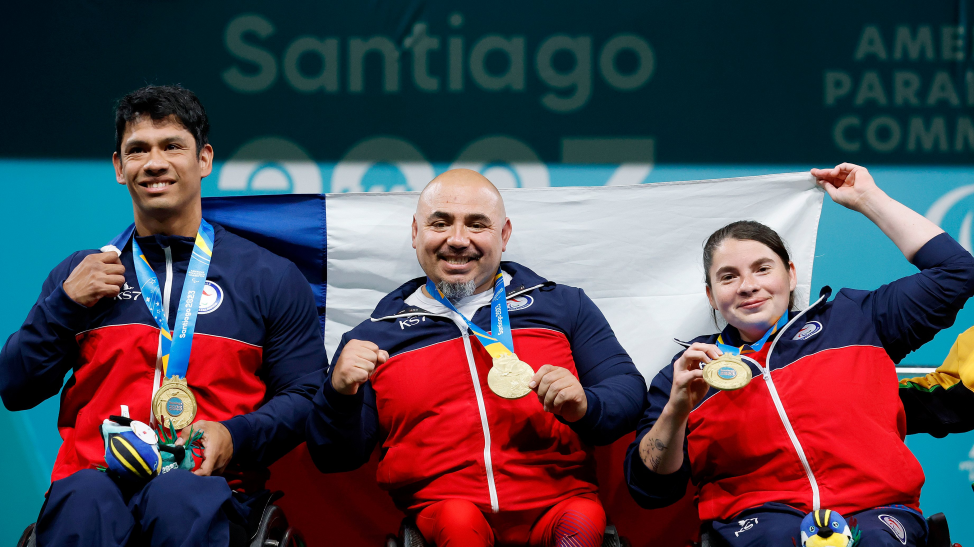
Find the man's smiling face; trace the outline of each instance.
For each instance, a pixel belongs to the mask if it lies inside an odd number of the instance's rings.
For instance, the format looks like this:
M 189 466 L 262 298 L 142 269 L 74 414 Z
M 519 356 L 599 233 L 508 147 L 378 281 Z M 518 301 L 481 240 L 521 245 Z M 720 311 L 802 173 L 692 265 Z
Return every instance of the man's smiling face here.
M 435 283 L 447 282 L 451 284 L 474 283 L 476 293 L 492 286 L 493 277 L 499 267 L 501 256 L 511 235 L 511 223 L 506 217 L 502 198 L 490 182 L 477 172 L 466 170 L 452 170 L 441 175 L 429 184 L 421 195 L 413 221 L 412 239 L 419 263 L 428 277 Z
M 196 142 L 193 135 L 174 117 L 158 120 L 154 120 L 147 116 L 139 116 L 127 124 L 121 143 L 121 149 L 113 158 L 118 183 L 127 185 L 136 213 L 160 220 L 178 215 L 199 200 L 201 195 L 201 179 L 210 173 L 212 166 L 212 148 L 207 144 L 197 153 Z

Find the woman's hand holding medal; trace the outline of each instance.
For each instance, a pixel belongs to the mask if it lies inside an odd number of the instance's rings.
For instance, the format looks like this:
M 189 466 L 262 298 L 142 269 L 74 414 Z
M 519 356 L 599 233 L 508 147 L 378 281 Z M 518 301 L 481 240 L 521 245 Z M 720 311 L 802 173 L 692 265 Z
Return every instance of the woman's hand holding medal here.
M 566 368 L 546 364 L 539 368 L 529 384 L 529 388 L 536 391 L 539 401 L 543 406 L 545 411 L 560 416 L 569 422 L 575 422 L 584 417 L 587 411 L 587 397 L 578 378 Z
M 706 364 L 724 354 L 715 344 L 694 343 L 688 348 L 674 364 L 673 380 L 670 397 L 668 404 L 678 417 L 685 419 L 693 408 L 701 401 L 706 394 L 709 387 L 708 383 L 703 379 L 703 367 L 701 363 Z
M 331 382 L 334 389 L 338 392 L 345 395 L 352 395 L 356 394 L 360 386 L 369 380 L 376 366 L 385 362 L 389 357 L 388 353 L 372 342 L 352 339 L 345 345 L 339 357 L 331 374 Z
M 656 473 L 667 475 L 679 470 L 684 461 L 683 446 L 687 421 L 691 411 L 705 396 L 710 386 L 704 379 L 701 363 L 706 364 L 719 358 L 723 353 L 715 344 L 693 343 L 674 363 L 673 378 L 670 396 L 658 419 L 649 432 L 640 440 L 639 447 L 640 457 L 647 468 Z

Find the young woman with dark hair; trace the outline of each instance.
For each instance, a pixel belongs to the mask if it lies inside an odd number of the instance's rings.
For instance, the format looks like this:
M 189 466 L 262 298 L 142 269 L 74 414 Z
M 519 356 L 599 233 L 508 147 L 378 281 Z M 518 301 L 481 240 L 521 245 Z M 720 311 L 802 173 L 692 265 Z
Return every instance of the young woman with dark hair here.
M 831 301 L 829 288 L 806 310 L 793 309 L 796 271 L 783 242 L 772 229 L 752 221 L 735 222 L 712 234 L 704 248 L 707 298 L 728 325 L 721 333 L 698 337 L 653 379 L 647 395 L 647 409 L 624 465 L 630 492 L 647 509 L 668 505 L 682 498 L 691 479 L 698 488 L 698 512 L 729 545 L 801 545 L 800 526 L 804 514 L 821 508 L 856 517 L 864 545 L 923 545 L 927 527 L 918 509 L 923 470 L 902 439 L 909 431 L 894 364 L 952 324 L 956 314 L 974 292 L 974 258 L 936 225 L 883 193 L 864 167 L 844 163 L 832 169 L 811 171 L 833 201 L 870 218 L 921 272 L 871 291 L 841 289 Z M 737 364 L 727 364 L 725 354 L 736 355 Z

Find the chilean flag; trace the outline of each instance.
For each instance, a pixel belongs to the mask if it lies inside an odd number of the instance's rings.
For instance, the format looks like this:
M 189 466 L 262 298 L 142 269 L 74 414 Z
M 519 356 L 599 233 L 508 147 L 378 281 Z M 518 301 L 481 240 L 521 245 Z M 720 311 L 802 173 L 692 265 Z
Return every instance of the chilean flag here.
M 687 339 L 715 331 L 704 291 L 702 245 L 713 231 L 741 218 L 759 221 L 775 229 L 788 245 L 797 269 L 799 305 L 808 305 L 818 224 L 824 195 L 808 172 L 750 177 L 623 186 L 501 189 L 514 231 L 503 259 L 522 263 L 549 280 L 583 288 L 603 312 L 643 375 L 649 380 L 680 349 L 671 339 Z M 423 275 L 411 244 L 411 223 L 418 196 L 417 192 L 253 196 L 203 199 L 204 217 L 296 263 L 307 278 L 315 294 L 329 357 L 333 355 L 342 334 L 367 318 L 382 297 L 406 281 Z
M 648 382 L 681 349 L 672 338 L 686 339 L 716 331 L 704 291 L 702 244 L 714 230 L 740 219 L 757 220 L 773 228 L 785 239 L 797 268 L 799 305 L 808 305 L 817 231 L 824 195 L 808 172 L 754 177 L 627 186 L 540 188 L 501 190 L 514 230 L 504 259 L 520 262 L 550 280 L 583 288 L 603 312 L 620 340 Z M 204 217 L 296 263 L 314 290 L 328 354 L 331 358 L 342 334 L 367 318 L 380 298 L 406 281 L 423 275 L 411 245 L 411 224 L 418 192 L 204 198 Z M 354 472 L 324 475 L 317 471 L 303 445 L 275 464 L 270 488 L 288 492 L 280 504 L 311 545 L 383 545 L 387 534 L 396 534 L 402 516 L 375 481 L 378 450 L 369 464 Z M 600 495 L 610 522 L 635 546 L 674 547 L 686 545 L 699 529 L 692 485 L 683 501 L 663 509 L 647 512 L 634 504 L 625 487 L 621 464 L 632 433 L 612 445 L 596 449 Z

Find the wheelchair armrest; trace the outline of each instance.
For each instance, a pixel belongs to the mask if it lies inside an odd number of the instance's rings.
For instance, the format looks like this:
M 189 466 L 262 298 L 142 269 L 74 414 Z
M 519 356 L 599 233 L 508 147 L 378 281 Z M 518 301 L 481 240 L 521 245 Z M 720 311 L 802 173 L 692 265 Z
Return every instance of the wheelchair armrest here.
M 17 544 L 17 547 L 36 547 L 36 539 L 34 531 L 35 527 L 35 523 L 31 523 L 31 524 L 27 526 Z
M 951 547 L 949 530 L 946 518 L 943 513 L 936 513 L 927 518 L 928 530 L 927 543 L 927 547 Z

